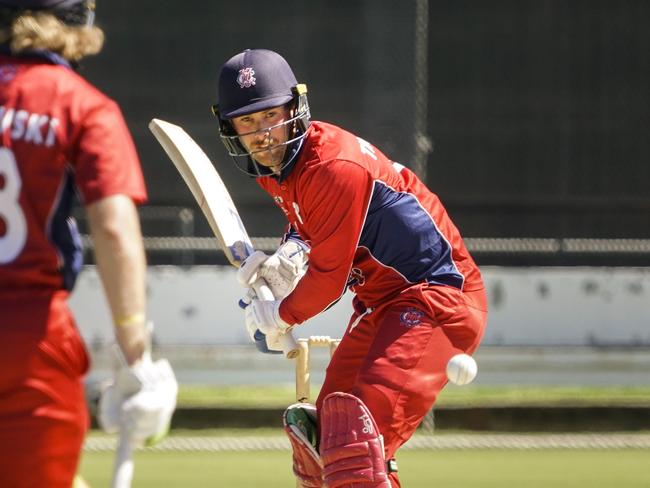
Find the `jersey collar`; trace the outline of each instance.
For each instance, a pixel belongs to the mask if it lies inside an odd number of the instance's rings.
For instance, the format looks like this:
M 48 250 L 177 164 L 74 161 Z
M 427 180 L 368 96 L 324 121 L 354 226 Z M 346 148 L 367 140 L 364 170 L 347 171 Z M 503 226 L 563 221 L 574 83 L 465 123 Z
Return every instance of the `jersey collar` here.
M 19 53 L 13 53 L 10 49 L 8 45 L 5 44 L 0 46 L 0 54 L 1 54 L 17 58 L 22 58 L 26 59 L 39 60 L 52 64 L 59 65 L 72 69 L 74 68 L 71 63 L 60 55 L 54 52 L 40 49 L 26 50 Z

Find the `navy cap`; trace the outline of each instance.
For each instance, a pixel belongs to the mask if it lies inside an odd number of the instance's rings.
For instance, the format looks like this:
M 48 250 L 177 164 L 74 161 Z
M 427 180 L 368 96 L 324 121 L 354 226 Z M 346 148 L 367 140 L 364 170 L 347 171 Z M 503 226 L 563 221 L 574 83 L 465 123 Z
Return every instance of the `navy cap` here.
M 0 6 L 7 6 L 19 9 L 40 10 L 58 8 L 64 7 L 63 8 L 83 2 L 85 0 L 0 0 Z
M 251 113 L 286 104 L 295 97 L 291 89 L 298 84 L 294 74 L 286 60 L 280 55 L 272 51 L 264 49 L 249 49 L 232 57 L 222 67 L 219 75 L 218 86 L 218 104 L 219 114 L 222 119 L 230 119 L 234 117 Z

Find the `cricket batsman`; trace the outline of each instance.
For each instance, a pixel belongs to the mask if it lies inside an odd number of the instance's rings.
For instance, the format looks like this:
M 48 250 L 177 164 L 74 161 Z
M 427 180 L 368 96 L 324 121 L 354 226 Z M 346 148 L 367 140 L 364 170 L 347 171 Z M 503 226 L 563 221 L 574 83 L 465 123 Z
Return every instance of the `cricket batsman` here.
M 285 214 L 290 224 L 283 243 L 274 255 L 252 254 L 239 271 L 240 281 L 247 287 L 260 276 L 270 284 L 276 300 L 253 299 L 244 314 L 248 331 L 259 330 L 271 337 L 300 325 L 330 307 L 349 289 L 354 293 L 354 309 L 342 339 L 327 368 L 324 384 L 314 407 L 295 404 L 285 412 L 285 426 L 294 450 L 294 472 L 303 487 L 400 487 L 395 452 L 411 436 L 447 382 L 445 370 L 449 358 L 460 353 L 472 354 L 480 344 L 487 318 L 487 304 L 481 274 L 440 201 L 407 167 L 392 161 L 369 142 L 334 125 L 311 120 L 305 85 L 299 84 L 286 60 L 274 51 L 253 48 L 235 55 L 222 66 L 218 80 L 218 104 L 212 108 L 219 121 L 220 137 L 240 169 L 253 176 Z
M 2 487 L 71 488 L 89 420 L 82 382 L 90 360 L 67 302 L 83 263 L 80 236 L 70 212 L 77 193 L 87 213 L 99 272 L 114 322 L 121 363 L 100 401 L 100 421 L 108 431 L 125 430 L 135 443 L 165 433 L 176 402 L 177 384 L 168 361 L 152 361 L 148 351 L 151 333 L 146 320 L 145 285 L 146 264 L 136 205 L 146 200 L 146 191 L 136 150 L 118 105 L 78 75 L 75 69 L 81 58 L 101 51 L 104 33 L 94 24 L 94 0 L 0 0 L 0 483 Z

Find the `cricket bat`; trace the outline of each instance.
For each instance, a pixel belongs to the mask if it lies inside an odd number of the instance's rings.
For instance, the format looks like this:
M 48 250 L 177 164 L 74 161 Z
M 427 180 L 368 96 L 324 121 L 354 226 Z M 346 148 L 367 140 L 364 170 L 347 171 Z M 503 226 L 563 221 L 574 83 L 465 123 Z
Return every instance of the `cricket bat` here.
M 226 187 L 211 161 L 200 147 L 181 127 L 159 119 L 153 118 L 149 124 L 149 128 L 174 164 L 192 193 L 219 242 L 224 253 L 231 264 L 237 268 L 254 250 L 252 243 L 229 193 Z M 299 354 L 299 347 L 291 333 L 280 335 L 279 340 L 286 358 L 293 359 Z M 270 290 L 263 280 L 258 280 L 253 287 L 259 298 L 265 300 L 273 300 L 274 298 Z
M 134 470 L 134 463 L 132 457 L 134 446 L 130 438 L 128 430 L 125 428 L 121 428 L 118 442 L 116 455 L 114 463 L 113 477 L 112 479 L 111 488 L 130 488 Z

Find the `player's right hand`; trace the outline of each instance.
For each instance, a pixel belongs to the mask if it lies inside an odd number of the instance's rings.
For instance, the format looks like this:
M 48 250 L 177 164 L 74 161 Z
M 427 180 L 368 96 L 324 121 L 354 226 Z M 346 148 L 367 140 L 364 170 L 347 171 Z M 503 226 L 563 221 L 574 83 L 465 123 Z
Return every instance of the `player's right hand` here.
M 122 429 L 127 429 L 132 440 L 138 443 L 152 444 L 164 437 L 168 431 L 172 415 L 176 405 L 178 385 L 173 371 L 167 359 L 160 359 L 155 362 L 151 360 L 149 353 L 145 353 L 142 359 L 129 368 L 122 359 L 111 380 L 104 389 L 99 402 L 98 421 L 103 430 L 109 433 L 115 433 Z
M 253 339 L 255 343 L 256 347 L 260 352 L 270 354 L 283 354 L 283 349 L 279 334 L 263 334 L 260 330 L 256 330 L 253 335 Z
M 267 335 L 255 328 L 251 329 L 251 327 L 256 327 L 248 321 L 245 321 L 246 328 L 249 336 L 254 343 L 258 351 L 268 354 L 283 354 L 283 349 L 279 334 L 271 334 Z M 246 309 L 250 304 L 252 300 L 257 298 L 257 296 L 254 289 L 250 288 L 247 293 L 239 302 L 239 304 L 242 309 Z

